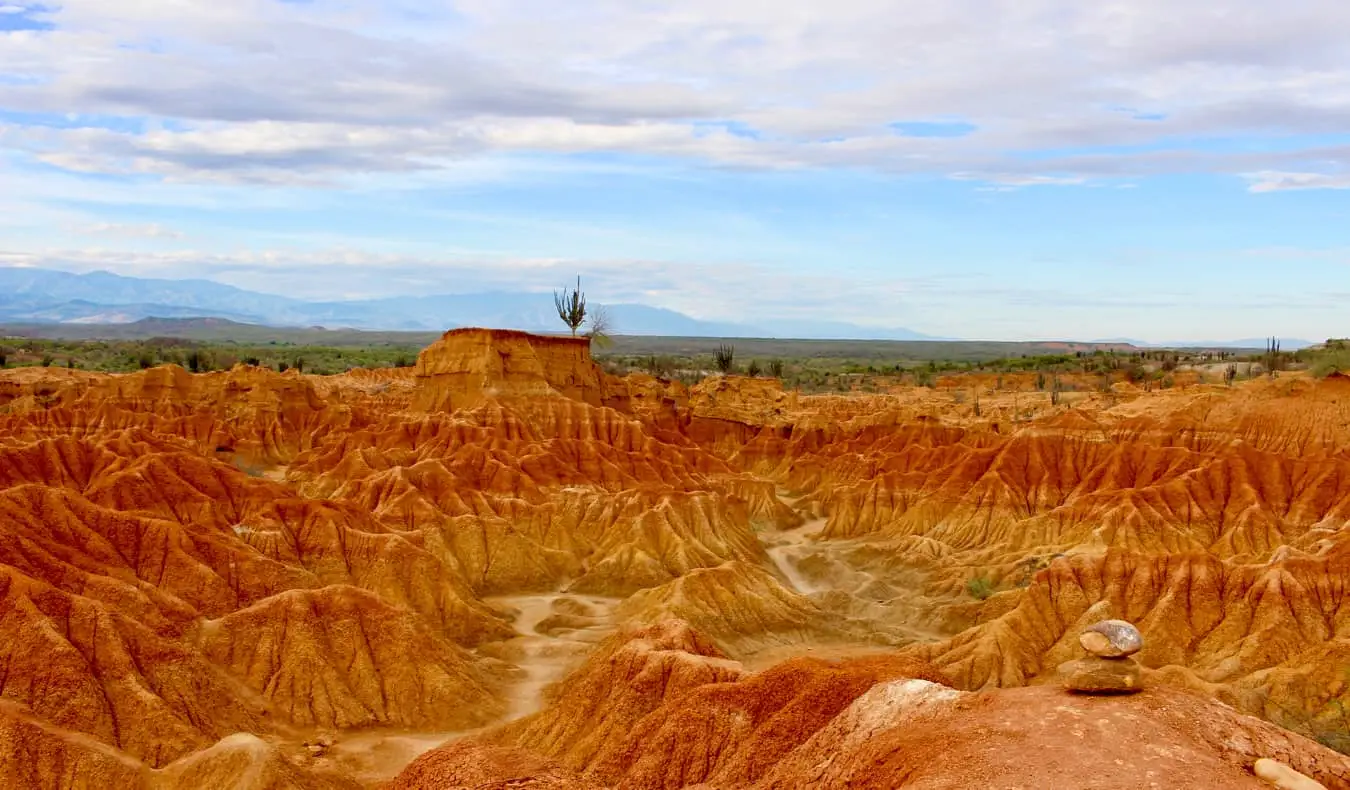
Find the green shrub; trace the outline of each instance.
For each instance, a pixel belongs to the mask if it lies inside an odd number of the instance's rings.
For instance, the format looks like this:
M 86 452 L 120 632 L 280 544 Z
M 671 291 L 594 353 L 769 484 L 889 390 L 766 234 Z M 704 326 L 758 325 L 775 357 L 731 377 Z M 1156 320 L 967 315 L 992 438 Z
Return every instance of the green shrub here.
M 236 456 L 232 462 L 236 469 L 244 473 L 251 478 L 262 478 L 264 475 L 264 471 L 261 465 L 250 463 L 241 458 Z
M 656 378 L 669 379 L 673 374 L 677 367 L 675 360 L 668 355 L 649 355 L 641 360 L 640 366 L 643 371 Z
M 1318 355 L 1310 365 L 1310 371 L 1315 377 L 1323 378 L 1334 372 L 1338 372 L 1350 374 L 1350 349 L 1336 349 Z
M 980 601 L 987 600 L 995 591 L 995 586 L 991 579 L 986 575 L 981 574 L 969 579 L 966 584 L 966 591 L 973 598 Z

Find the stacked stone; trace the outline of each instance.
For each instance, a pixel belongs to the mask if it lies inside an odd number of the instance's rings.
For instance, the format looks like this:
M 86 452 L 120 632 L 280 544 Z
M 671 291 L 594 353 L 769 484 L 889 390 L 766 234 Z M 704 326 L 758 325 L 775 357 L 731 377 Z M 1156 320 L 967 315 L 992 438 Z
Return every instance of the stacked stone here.
M 1070 662 L 1063 667 L 1065 687 L 1071 691 L 1093 694 L 1110 694 L 1133 693 L 1142 690 L 1140 665 L 1132 656 L 1144 647 L 1142 635 L 1133 624 L 1120 620 L 1106 620 L 1088 627 L 1079 635 L 1079 642 L 1089 655 L 1085 658 Z

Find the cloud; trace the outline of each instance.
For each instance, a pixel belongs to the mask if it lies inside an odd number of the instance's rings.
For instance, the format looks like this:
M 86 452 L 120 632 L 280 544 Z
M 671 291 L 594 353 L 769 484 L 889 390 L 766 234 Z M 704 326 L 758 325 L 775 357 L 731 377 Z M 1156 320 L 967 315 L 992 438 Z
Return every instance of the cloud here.
M 75 230 L 80 233 L 86 235 L 103 235 L 127 238 L 158 239 L 180 239 L 185 238 L 185 234 L 165 227 L 157 223 L 135 224 L 101 222 L 80 227 Z
M 1350 20 L 1341 0 L 1303 0 L 1277 8 L 1262 0 L 1227 0 L 1219 5 L 1151 0 L 1097 2 L 958 0 L 898 12 L 890 0 L 836 0 L 823 15 L 816 0 L 784 0 L 770 5 L 701 0 L 634 4 L 620 1 L 466 0 L 455 5 L 353 0 L 344 4 L 143 0 L 129 4 L 68 0 L 46 15 L 56 29 L 8 36 L 0 59 L 0 107 L 149 120 L 145 130 L 8 128 L 0 132 L 0 145 L 74 171 L 146 175 L 172 180 L 332 185 L 359 174 L 425 172 L 487 155 L 621 153 L 732 168 L 846 168 L 930 175 L 974 174 L 997 186 L 1011 185 L 998 177 L 1086 180 L 1162 172 L 1306 172 L 1305 188 L 1337 188 L 1346 159 L 1313 158 L 1314 136 L 1343 134 L 1350 111 Z M 1205 141 L 1289 139 L 1288 151 L 1251 155 L 1244 171 L 1209 153 Z M 1105 146 L 1129 148 L 1087 157 L 1056 153 Z
M 1031 175 L 1007 173 L 962 173 L 951 173 L 951 179 L 965 181 L 977 181 L 992 185 L 979 188 L 984 191 L 1012 191 L 1023 187 L 1038 186 L 1074 186 L 1084 184 L 1088 179 L 1082 176 Z
M 1297 190 L 1322 189 L 1350 189 L 1350 173 L 1324 173 L 1261 171 L 1242 175 L 1250 182 L 1248 190 L 1255 193 Z

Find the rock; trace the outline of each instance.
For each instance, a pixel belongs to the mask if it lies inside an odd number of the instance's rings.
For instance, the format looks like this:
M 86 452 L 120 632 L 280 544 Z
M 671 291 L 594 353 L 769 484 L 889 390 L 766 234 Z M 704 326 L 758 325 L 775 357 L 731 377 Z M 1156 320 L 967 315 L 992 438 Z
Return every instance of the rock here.
M 1091 654 L 1105 658 L 1119 658 L 1133 655 L 1143 648 L 1143 638 L 1137 628 L 1131 623 L 1121 620 L 1106 620 L 1088 627 L 1079 636 L 1080 645 Z
M 1092 656 L 1065 664 L 1061 669 L 1064 676 L 1064 686 L 1071 691 L 1100 694 L 1121 693 L 1134 693 L 1142 690 L 1142 679 L 1141 667 L 1134 659 L 1126 657 L 1110 659 Z
M 1326 790 L 1325 785 L 1316 781 L 1276 760 L 1265 758 L 1260 758 L 1253 764 L 1253 771 L 1255 775 L 1281 790 Z

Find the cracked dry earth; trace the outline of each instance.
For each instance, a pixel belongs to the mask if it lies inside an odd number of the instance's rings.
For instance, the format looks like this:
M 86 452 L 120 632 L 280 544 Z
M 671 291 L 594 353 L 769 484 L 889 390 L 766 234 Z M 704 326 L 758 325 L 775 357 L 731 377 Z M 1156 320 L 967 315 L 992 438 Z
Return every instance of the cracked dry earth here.
M 422 352 L 416 368 L 317 377 L 247 368 L 195 376 L 172 366 L 119 377 L 51 369 L 0 371 L 0 786 L 20 788 L 768 788 L 1263 787 L 1251 764 L 1272 757 L 1330 788 L 1350 787 L 1350 723 L 1342 713 L 1350 695 L 1350 381 L 1289 376 L 1226 388 L 1188 382 L 1168 391 L 1142 393 L 1125 385 L 1054 404 L 1026 378 L 957 377 L 878 395 L 798 396 L 765 379 L 714 378 L 692 388 L 643 376 L 608 377 L 591 361 L 585 340 L 459 329 Z M 1109 617 L 1130 620 L 1144 632 L 1145 692 L 1125 699 L 1070 696 L 1056 684 L 1056 667 L 1079 656 L 1078 631 Z M 978 416 L 958 393 L 979 394 Z

